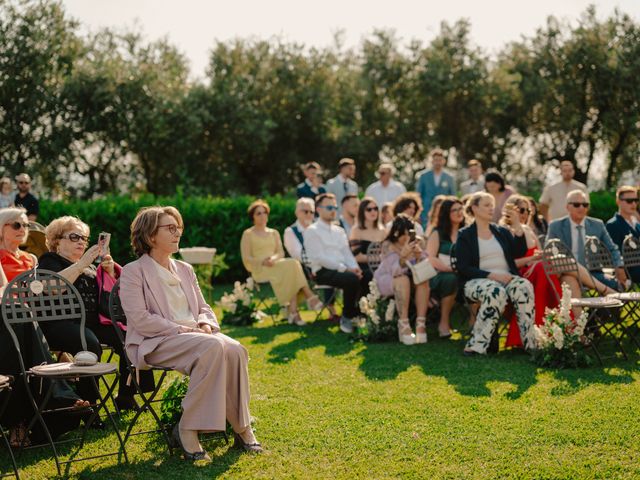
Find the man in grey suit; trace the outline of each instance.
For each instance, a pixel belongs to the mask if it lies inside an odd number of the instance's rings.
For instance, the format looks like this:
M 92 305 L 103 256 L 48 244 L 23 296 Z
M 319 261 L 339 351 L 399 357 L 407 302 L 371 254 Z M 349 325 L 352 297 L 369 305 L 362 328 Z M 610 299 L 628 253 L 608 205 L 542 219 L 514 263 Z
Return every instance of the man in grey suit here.
M 339 172 L 337 176 L 329 180 L 326 185 L 326 192 L 331 193 L 336 197 L 336 201 L 339 208 L 339 214 L 342 210 L 341 206 L 343 197 L 349 194 L 358 196 L 358 185 L 353 179 L 355 176 L 356 170 L 355 161 L 350 158 L 343 158 L 339 161 L 338 166 Z
M 560 239 L 566 246 L 570 247 L 574 256 L 580 264 L 585 265 L 585 236 L 592 236 L 597 237 L 611 253 L 616 270 L 616 279 L 607 278 L 602 271 L 592 271 L 591 274 L 597 279 L 611 288 L 616 289 L 621 288 L 617 283 L 625 285 L 627 279 L 620 252 L 608 233 L 602 220 L 587 216 L 589 205 L 588 196 L 581 190 L 572 190 L 566 197 L 566 207 L 568 215 L 550 222 L 546 239 Z M 567 281 L 573 290 L 579 287 L 571 281 Z M 563 277 L 563 281 L 570 280 Z
M 425 169 L 416 175 L 416 190 L 419 194 L 422 200 L 424 210 L 422 211 L 421 220 L 423 227 L 426 223 L 428 214 L 434 197 L 438 195 L 456 195 L 456 187 L 455 182 L 452 176 L 444 171 L 444 167 L 446 163 L 443 151 L 437 147 L 431 153 L 432 170 Z

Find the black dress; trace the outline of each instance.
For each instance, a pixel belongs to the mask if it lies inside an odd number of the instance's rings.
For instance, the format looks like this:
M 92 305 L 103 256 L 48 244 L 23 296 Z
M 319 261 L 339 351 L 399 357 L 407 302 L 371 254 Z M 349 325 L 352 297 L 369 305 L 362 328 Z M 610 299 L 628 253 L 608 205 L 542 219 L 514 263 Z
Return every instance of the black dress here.
M 373 273 L 370 268 L 367 262 L 357 262 L 363 274 L 360 281 L 361 289 L 361 295 L 366 296 L 369 292 L 369 284 L 373 278 Z M 369 247 L 372 242 L 367 240 L 350 240 L 350 245 L 354 256 L 357 256 L 358 254 L 362 254 L 366 255 Z

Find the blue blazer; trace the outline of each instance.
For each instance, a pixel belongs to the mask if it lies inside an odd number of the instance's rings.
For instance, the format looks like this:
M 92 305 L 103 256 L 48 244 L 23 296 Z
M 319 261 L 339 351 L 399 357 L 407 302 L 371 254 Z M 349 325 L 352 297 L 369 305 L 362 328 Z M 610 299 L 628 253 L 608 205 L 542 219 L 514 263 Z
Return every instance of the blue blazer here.
M 326 193 L 326 189 L 322 186 L 318 187 L 318 194 L 314 193 L 310 186 L 305 182 L 303 182 L 297 185 L 296 194 L 297 192 L 297 198 L 301 198 L 305 197 L 313 199 L 318 195 L 322 193 Z
M 593 236 L 598 238 L 612 254 L 613 262 L 616 267 L 623 265 L 621 254 L 617 246 L 611 238 L 603 222 L 599 219 L 588 217 L 585 220 L 585 236 Z M 554 239 L 558 239 L 571 249 L 573 249 L 571 231 L 571 223 L 568 215 L 550 222 L 546 240 Z
M 440 184 L 436 187 L 433 170 L 428 170 L 418 174 L 416 184 L 416 190 L 419 194 L 422 200 L 423 206 L 423 211 L 421 217 L 423 223 L 425 222 L 433 200 L 435 196 L 442 194 L 445 195 L 455 195 L 456 191 L 455 180 L 451 175 L 443 171 L 441 175 Z
M 626 236 L 630 234 L 635 238 L 640 240 L 640 224 L 637 224 L 635 230 L 618 212 L 605 225 L 608 232 L 611 238 L 621 251 L 623 242 Z M 640 282 L 640 267 L 630 267 L 628 270 L 634 282 Z

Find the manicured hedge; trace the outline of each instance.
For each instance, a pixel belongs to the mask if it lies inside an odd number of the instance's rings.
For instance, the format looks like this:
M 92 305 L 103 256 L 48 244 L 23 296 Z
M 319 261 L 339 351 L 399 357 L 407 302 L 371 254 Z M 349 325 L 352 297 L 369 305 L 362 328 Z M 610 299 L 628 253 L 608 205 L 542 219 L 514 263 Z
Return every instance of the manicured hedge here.
M 156 198 L 150 195 L 135 197 L 107 197 L 92 201 L 50 202 L 42 200 L 40 221 L 45 225 L 51 220 L 63 215 L 76 215 L 89 224 L 92 230 L 92 240 L 95 241 L 100 231 L 112 232 L 111 249 L 114 259 L 123 264 L 135 259 L 129 241 L 129 226 L 136 213 L 141 207 L 158 204 L 175 206 L 183 215 L 186 227 L 181 243 L 182 247 L 199 246 L 217 247 L 219 253 L 226 253 L 226 261 L 230 268 L 220 280 L 234 280 L 243 278 L 246 274 L 242 265 L 239 249 L 239 243 L 243 230 L 251 225 L 246 213 L 247 207 L 255 199 L 247 196 L 230 198 L 208 197 L 184 197 L 180 196 Z M 266 199 L 271 208 L 269 225 L 281 232 L 294 221 L 295 198 L 271 197 Z M 591 194 L 591 215 L 606 220 L 610 218 L 616 210 L 614 192 L 596 192 Z

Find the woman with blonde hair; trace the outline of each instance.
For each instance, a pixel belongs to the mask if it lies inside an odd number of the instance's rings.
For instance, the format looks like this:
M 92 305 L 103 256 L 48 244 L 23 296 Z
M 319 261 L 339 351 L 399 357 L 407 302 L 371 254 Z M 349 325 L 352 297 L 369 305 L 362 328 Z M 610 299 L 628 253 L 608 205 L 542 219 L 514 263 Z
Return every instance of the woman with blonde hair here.
M 247 214 L 254 225 L 244 231 L 241 240 L 241 254 L 244 266 L 251 274 L 254 280 L 259 283 L 268 281 L 271 285 L 279 304 L 283 306 L 288 306 L 288 319 L 289 323 L 301 326 L 305 325 L 298 312 L 298 295 L 301 291 L 306 298 L 309 308 L 316 310 L 322 309 L 323 305 L 316 295 L 311 291 L 299 261 L 292 258 L 285 258 L 283 247 L 279 232 L 267 226 L 270 209 L 269 205 L 263 200 L 256 200 L 248 207 Z

